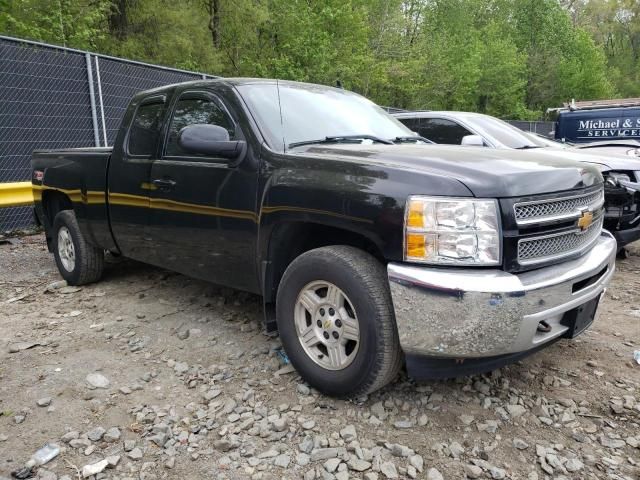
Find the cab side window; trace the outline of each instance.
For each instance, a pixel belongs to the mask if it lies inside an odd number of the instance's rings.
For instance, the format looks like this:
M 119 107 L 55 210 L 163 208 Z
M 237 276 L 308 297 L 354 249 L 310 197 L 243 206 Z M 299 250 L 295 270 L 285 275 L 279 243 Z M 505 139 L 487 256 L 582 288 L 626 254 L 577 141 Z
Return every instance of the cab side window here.
M 200 95 L 186 94 L 177 101 L 169 129 L 167 143 L 165 153 L 166 156 L 188 156 L 192 157 L 201 155 L 185 151 L 178 145 L 178 137 L 179 133 L 184 127 L 195 124 L 207 124 L 219 126 L 224 128 L 228 131 L 230 140 L 235 140 L 237 135 L 235 124 L 226 110 L 218 100 L 205 94 Z
M 130 129 L 128 143 L 128 153 L 132 155 L 137 155 L 150 156 L 155 153 L 159 137 L 160 125 L 162 120 L 164 103 L 159 102 L 152 103 L 144 103 L 138 107 Z
M 422 118 L 417 125 L 410 127 L 420 135 L 439 144 L 449 144 L 460 145 L 463 137 L 469 135 L 473 135 L 470 131 L 453 121 L 447 119 L 437 118 Z

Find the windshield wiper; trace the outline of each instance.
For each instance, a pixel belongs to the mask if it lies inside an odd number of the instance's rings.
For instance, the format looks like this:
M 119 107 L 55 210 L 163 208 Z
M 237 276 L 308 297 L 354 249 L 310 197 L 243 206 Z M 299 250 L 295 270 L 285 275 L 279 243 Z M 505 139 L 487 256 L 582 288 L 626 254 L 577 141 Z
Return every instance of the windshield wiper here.
M 434 144 L 436 143 L 424 137 L 415 135 L 417 136 L 398 136 L 391 140 L 394 143 L 416 142 L 421 141 L 428 144 Z
M 514 148 L 520 150 L 533 149 L 542 148 L 541 146 L 533 145 L 524 145 L 520 147 L 519 147 Z
M 392 141 L 387 140 L 371 135 L 362 134 L 364 135 L 354 135 L 332 136 L 328 136 L 323 139 L 312 140 L 290 143 L 287 148 L 316 144 L 339 143 L 359 143 L 360 140 L 369 140 L 380 143 L 392 145 Z

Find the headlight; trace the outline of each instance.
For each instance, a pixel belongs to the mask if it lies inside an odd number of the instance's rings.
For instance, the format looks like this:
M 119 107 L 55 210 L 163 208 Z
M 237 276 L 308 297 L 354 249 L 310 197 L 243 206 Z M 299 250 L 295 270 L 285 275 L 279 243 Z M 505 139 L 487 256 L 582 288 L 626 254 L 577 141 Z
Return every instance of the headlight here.
M 497 265 L 501 263 L 501 240 L 497 201 L 480 199 L 459 199 L 443 197 L 412 196 L 408 199 L 405 215 L 405 249 L 404 256 L 406 261 L 439 264 L 468 265 Z

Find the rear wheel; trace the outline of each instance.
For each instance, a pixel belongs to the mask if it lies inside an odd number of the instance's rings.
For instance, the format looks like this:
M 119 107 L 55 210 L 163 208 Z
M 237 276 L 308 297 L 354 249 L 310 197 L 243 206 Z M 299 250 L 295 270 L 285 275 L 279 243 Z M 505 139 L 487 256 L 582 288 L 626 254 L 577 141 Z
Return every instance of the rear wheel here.
M 309 251 L 296 258 L 286 270 L 278 290 L 277 305 L 278 330 L 284 347 L 294 367 L 309 384 L 326 394 L 343 397 L 359 395 L 375 391 L 393 380 L 401 367 L 402 357 L 385 268 L 374 257 L 356 248 L 345 246 L 330 246 Z
M 102 274 L 104 263 L 104 251 L 86 242 L 79 228 L 74 212 L 70 210 L 63 210 L 56 215 L 53 224 L 53 249 L 56 262 L 59 272 L 69 285 L 80 285 L 98 281 Z

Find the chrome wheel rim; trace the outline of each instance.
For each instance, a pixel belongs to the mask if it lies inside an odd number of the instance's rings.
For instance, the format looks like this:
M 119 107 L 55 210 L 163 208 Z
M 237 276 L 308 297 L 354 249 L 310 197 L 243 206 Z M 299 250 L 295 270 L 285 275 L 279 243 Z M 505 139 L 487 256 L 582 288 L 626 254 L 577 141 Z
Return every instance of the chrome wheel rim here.
M 355 309 L 352 303 L 343 291 L 333 284 L 326 281 L 315 281 L 306 285 L 299 294 L 295 306 L 294 319 L 298 339 L 307 356 L 316 364 L 328 370 L 341 370 L 349 366 L 356 357 L 360 342 L 359 324 Z
M 70 232 L 67 227 L 62 226 L 58 232 L 58 240 L 57 245 L 59 257 L 64 268 L 69 272 L 73 272 L 75 265 L 75 249 Z

